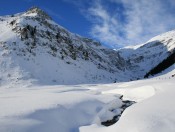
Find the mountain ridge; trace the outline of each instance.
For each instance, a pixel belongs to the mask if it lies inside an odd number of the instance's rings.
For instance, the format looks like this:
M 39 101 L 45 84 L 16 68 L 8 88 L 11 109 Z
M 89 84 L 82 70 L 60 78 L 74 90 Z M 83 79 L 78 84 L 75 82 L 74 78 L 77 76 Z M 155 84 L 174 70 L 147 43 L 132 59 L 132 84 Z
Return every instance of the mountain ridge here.
M 1 60 L 1 77 L 0 85 L 4 85 L 10 82 L 14 84 L 20 84 L 20 81 L 24 81 L 29 85 L 35 84 L 40 85 L 45 84 L 49 85 L 64 84 L 98 83 L 107 83 L 142 79 L 146 73 L 161 62 L 161 60 L 169 56 L 169 52 L 175 47 L 172 43 L 174 43 L 173 37 L 175 36 L 175 32 L 173 31 L 159 38 L 155 38 L 137 48 L 124 48 L 116 51 L 103 46 L 98 42 L 91 39 L 85 38 L 70 32 L 61 26 L 55 23 L 45 12 L 38 8 L 34 7 L 25 12 L 16 14 L 11 16 L 0 17 L 0 26 L 2 27 L 0 31 Z M 153 53 L 148 50 L 153 49 L 154 48 L 160 49 Z M 154 62 L 155 58 L 160 61 Z M 144 64 L 149 66 L 145 68 Z M 172 39 L 170 43 L 170 39 Z

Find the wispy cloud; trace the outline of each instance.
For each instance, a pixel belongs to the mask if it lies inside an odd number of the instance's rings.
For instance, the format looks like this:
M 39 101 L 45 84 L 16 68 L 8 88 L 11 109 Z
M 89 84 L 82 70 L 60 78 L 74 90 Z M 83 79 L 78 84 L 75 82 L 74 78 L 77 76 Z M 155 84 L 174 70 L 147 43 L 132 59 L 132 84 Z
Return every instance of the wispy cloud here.
M 174 13 L 175 4 L 174 0 L 131 0 L 108 0 L 108 2 L 104 0 L 98 0 L 90 2 L 92 3 L 85 7 L 83 7 L 84 9 L 83 15 L 90 21 L 91 21 L 92 25 L 90 33 L 91 36 L 105 44 L 110 44 L 111 47 L 123 46 L 140 43 L 144 42 L 158 34 L 171 30 L 175 28 L 175 20 Z M 78 0 L 75 2 L 81 5 L 81 12 L 83 3 Z M 112 4 L 113 8 L 110 8 Z M 108 7 L 106 4 L 108 3 Z
M 117 44 L 117 42 L 121 42 L 124 36 L 121 36 L 122 28 L 122 24 L 117 20 L 117 16 L 115 13 L 115 15 L 110 14 L 101 3 L 101 1 L 96 1 L 93 6 L 88 9 L 88 18 L 93 22 L 93 26 L 91 28 L 91 33 L 90 31 L 91 36 L 97 39 L 103 43 L 110 44 Z
M 139 43 L 145 41 L 154 36 L 172 29 L 175 28 L 175 24 L 174 22 L 175 20 L 174 13 L 167 9 L 169 8 L 166 2 L 167 1 L 161 0 L 133 0 L 132 2 L 128 0 L 121 0 L 124 6 L 126 15 L 127 23 L 124 28 L 124 32 L 126 33 L 126 37 L 129 42 L 134 43 Z

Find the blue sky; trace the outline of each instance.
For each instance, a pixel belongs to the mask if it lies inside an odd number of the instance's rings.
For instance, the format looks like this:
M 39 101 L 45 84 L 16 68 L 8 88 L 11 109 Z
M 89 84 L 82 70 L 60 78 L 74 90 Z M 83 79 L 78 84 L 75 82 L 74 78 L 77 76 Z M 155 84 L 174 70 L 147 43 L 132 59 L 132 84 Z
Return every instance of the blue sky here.
M 66 28 L 70 31 L 79 34 L 83 36 L 92 38 L 97 40 L 109 47 L 120 47 L 142 43 L 155 36 L 164 32 L 175 29 L 175 0 L 6 0 L 4 1 L 0 1 L 0 15 L 14 14 L 15 13 L 22 12 L 33 6 L 37 6 L 46 11 L 57 23 Z

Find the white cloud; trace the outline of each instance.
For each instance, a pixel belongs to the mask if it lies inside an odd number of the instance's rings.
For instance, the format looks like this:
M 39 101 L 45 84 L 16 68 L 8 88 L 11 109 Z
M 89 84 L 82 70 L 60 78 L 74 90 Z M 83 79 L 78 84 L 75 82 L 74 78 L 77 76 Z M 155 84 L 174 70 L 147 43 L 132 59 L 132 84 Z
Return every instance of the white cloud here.
M 116 9 L 118 5 L 118 4 L 122 4 L 124 8 L 122 15 L 124 15 L 126 21 L 124 24 L 122 19 L 121 21 L 119 18 L 121 14 L 121 10 L 118 12 L 111 13 L 109 7 L 105 6 L 103 2 L 103 0 L 98 0 L 93 3 L 93 4 L 87 11 L 87 18 L 94 24 L 91 28 L 91 33 L 90 31 L 91 36 L 106 44 L 109 44 L 114 47 L 117 46 L 123 46 L 132 44 L 136 44 L 144 42 L 158 34 L 165 32 L 174 28 L 175 28 L 175 19 L 174 14 L 170 12 L 168 8 L 169 8 L 170 3 L 172 7 L 175 2 L 173 1 L 175 0 L 168 0 L 168 2 L 161 0 L 108 0 L 112 3 L 110 4 L 116 4 Z
M 119 33 L 120 27 L 115 15 L 113 16 L 110 15 L 101 4 L 100 1 L 97 1 L 93 6 L 88 9 L 88 12 L 90 16 L 88 16 L 89 19 L 94 22 L 93 26 L 92 26 L 90 34 L 91 34 L 91 36 L 97 39 L 102 42 L 112 44 L 116 43 L 118 41 L 122 41 L 120 37 Z

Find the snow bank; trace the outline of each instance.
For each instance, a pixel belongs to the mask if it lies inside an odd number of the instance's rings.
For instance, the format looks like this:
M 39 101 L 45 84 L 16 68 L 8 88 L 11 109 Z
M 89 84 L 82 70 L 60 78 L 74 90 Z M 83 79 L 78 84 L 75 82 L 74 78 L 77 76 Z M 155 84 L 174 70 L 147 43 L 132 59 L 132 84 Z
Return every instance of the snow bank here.
M 2 87 L 0 90 L 0 107 L 1 105 L 0 112 L 0 131 L 11 132 L 11 131 L 16 132 L 32 131 L 33 132 L 47 132 L 49 131 L 54 132 L 58 131 L 63 132 L 68 132 L 72 131 L 76 132 L 80 126 L 87 125 L 94 123 L 100 124 L 99 123 L 105 120 L 111 119 L 115 113 L 110 112 L 111 109 L 117 109 L 122 106 L 122 102 L 119 97 L 99 94 L 91 92 L 89 89 L 86 89 L 82 86 L 69 86 L 71 87 L 62 86 L 48 87 L 33 87 L 24 89 L 24 88 L 7 89 Z
M 105 90 L 104 89 L 103 94 L 114 94 L 119 93 L 124 95 L 124 98 L 138 101 L 139 102 L 135 104 L 125 110 L 120 119 L 117 123 L 109 127 L 104 127 L 100 125 L 95 124 L 88 126 L 80 127 L 79 131 L 83 132 L 87 132 L 91 131 L 96 132 L 146 132 L 157 132 L 155 131 L 164 132 L 174 132 L 175 130 L 175 115 L 174 113 L 175 109 L 173 99 L 174 101 L 175 88 L 174 84 L 175 80 L 175 78 L 168 79 L 163 81 L 159 80 L 157 80 L 153 78 L 153 79 L 138 81 L 127 83 L 118 84 L 111 86 L 114 88 L 115 86 L 115 89 Z

